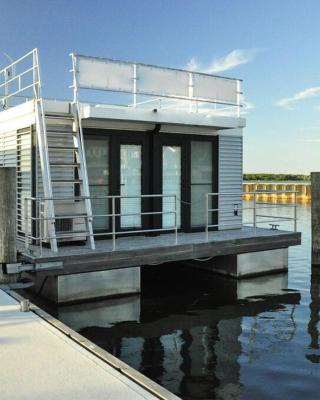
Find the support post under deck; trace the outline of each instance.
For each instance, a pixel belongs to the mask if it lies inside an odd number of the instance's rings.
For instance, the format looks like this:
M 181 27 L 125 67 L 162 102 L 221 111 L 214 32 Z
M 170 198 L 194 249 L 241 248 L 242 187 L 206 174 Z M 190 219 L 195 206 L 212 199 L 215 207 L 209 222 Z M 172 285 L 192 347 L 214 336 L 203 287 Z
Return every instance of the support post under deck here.
M 6 271 L 6 265 L 16 263 L 17 261 L 16 232 L 16 168 L 12 167 L 1 167 L 0 170 L 0 245 L 0 284 L 2 283 L 6 284 L 16 282 L 17 278 L 16 274 L 7 275 L 4 271 Z

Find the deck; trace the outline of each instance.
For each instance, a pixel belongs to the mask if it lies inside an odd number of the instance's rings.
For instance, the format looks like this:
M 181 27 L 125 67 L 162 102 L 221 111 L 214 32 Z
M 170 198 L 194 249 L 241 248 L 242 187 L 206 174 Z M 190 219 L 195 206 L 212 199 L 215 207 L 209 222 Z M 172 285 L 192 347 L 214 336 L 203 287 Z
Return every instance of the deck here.
M 110 354 L 95 345 L 33 305 L 30 312 L 20 312 L 19 302 L 0 289 L 0 330 L 1 356 L 0 377 L 1 399 L 23 400 L 46 399 L 87 399 L 98 400 L 102 399 L 163 400 L 178 400 L 178 397 L 161 387 Z
M 37 256 L 38 248 L 32 247 L 33 255 L 25 253 L 24 245 L 20 243 L 20 251 L 23 259 L 31 263 L 53 261 L 63 261 L 63 268 L 58 275 L 79 273 L 122 268 L 144 265 L 152 265 L 170 262 L 190 260 L 200 258 L 212 257 L 286 248 L 301 244 L 301 233 L 260 228 L 255 229 L 247 227 L 239 229 L 209 232 L 209 236 L 207 241 L 204 232 L 186 233 L 179 233 L 177 245 L 173 234 L 165 234 L 158 236 L 130 236 L 117 238 L 115 251 L 112 251 L 112 240 L 96 240 L 96 249 L 92 250 L 83 245 L 75 245 L 61 246 L 57 254 L 44 247 L 42 257 Z

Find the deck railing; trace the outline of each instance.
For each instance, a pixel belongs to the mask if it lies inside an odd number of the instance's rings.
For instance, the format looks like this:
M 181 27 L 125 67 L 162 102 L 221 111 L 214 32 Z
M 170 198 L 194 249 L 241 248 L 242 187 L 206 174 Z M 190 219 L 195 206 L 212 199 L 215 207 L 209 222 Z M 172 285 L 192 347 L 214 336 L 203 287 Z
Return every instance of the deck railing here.
M 93 220 L 97 218 L 111 218 L 111 229 L 106 231 L 96 232 L 91 235 L 89 229 L 81 229 L 81 231 L 64 232 L 56 233 L 54 239 L 58 240 L 71 238 L 75 240 L 92 236 L 96 237 L 101 236 L 111 236 L 112 240 L 112 251 L 116 250 L 116 240 L 117 236 L 142 233 L 169 232 L 174 231 L 174 243 L 177 243 L 178 235 L 177 202 L 176 195 L 167 194 L 152 194 L 150 195 L 117 195 L 89 197 L 67 197 L 46 198 L 26 197 L 24 205 L 25 212 L 24 217 L 25 234 L 24 238 L 26 251 L 30 250 L 32 242 L 39 246 L 40 256 L 43 254 L 43 242 L 48 242 L 53 239 L 50 233 L 49 225 L 54 224 L 59 220 L 65 220 L 69 219 L 73 221 L 77 219 L 83 219 L 86 223 L 89 219 Z M 46 216 L 46 207 L 48 202 L 61 203 L 75 203 L 83 202 L 88 199 L 93 200 L 105 200 L 107 205 L 111 201 L 111 211 L 104 214 L 97 214 L 87 215 L 83 213 L 55 216 L 54 218 Z M 134 228 L 117 230 L 117 219 L 125 217 L 136 217 L 150 216 L 154 215 L 173 215 L 173 226 L 151 229 L 138 229 Z M 172 210 L 162 211 L 121 212 L 121 200 L 136 199 L 158 199 L 171 199 Z M 29 215 L 29 210 L 34 210 L 36 215 Z M 33 221 L 35 224 L 35 229 L 33 229 Z
M 297 191 L 270 191 L 258 190 L 258 191 L 242 193 L 243 192 L 229 193 L 207 193 L 206 196 L 206 226 L 205 226 L 206 238 L 208 240 L 210 228 L 227 229 L 233 227 L 238 224 L 236 222 L 226 223 L 219 223 L 219 217 L 221 213 L 233 214 L 235 217 L 237 216 L 241 217 L 241 224 L 244 226 L 252 226 L 256 231 L 257 225 L 269 224 L 272 229 L 276 229 L 280 226 L 281 222 L 293 222 L 293 231 L 297 232 Z M 263 196 L 273 195 L 276 194 L 294 195 L 291 203 L 278 203 L 258 200 Z M 233 200 L 236 198 L 242 199 L 243 196 L 249 194 L 253 196 L 252 204 L 243 206 L 242 201 L 231 206 L 228 203 L 228 197 Z M 274 213 L 268 214 L 268 211 L 261 213 L 261 210 L 276 209 L 287 208 L 292 210 L 292 217 L 274 215 Z M 253 212 L 251 216 L 252 220 L 246 221 L 242 221 L 243 215 L 243 211 Z M 217 223 L 212 224 L 210 222 L 213 213 L 218 213 Z
M 81 230 L 64 231 L 56 233 L 54 239 L 60 239 L 86 240 L 90 235 L 89 229 L 83 229 L 84 222 L 101 218 L 110 218 L 110 229 L 96 232 L 90 236 L 96 237 L 103 236 L 112 238 L 112 251 L 116 250 L 117 236 L 127 235 L 168 232 L 174 232 L 173 244 L 178 244 L 178 227 L 177 201 L 180 201 L 175 194 L 154 194 L 150 195 L 139 195 L 125 196 L 117 195 L 90 197 L 67 197 L 47 198 L 25 197 L 24 210 L 25 247 L 27 251 L 34 249 L 34 244 L 42 257 L 44 241 L 49 243 L 52 238 L 50 234 L 50 224 L 55 224 L 60 220 L 80 220 Z M 244 226 L 251 226 L 255 232 L 259 225 L 269 224 L 275 231 L 284 222 L 293 223 L 293 231 L 297 232 L 297 210 L 296 191 L 276 191 L 278 193 L 292 194 L 292 203 L 278 203 L 261 200 L 261 195 L 272 195 L 275 191 L 255 191 L 250 193 L 253 197 L 253 201 L 244 203 L 242 200 L 244 193 L 240 192 L 232 193 L 207 193 L 204 198 L 206 219 L 204 228 L 205 232 L 204 240 L 209 240 L 209 230 L 240 228 Z M 81 213 L 62 214 L 53 218 L 46 215 L 46 209 L 48 202 L 61 203 L 75 205 L 88 199 L 104 201 L 111 207 L 111 212 L 88 215 Z M 162 201 L 169 198 L 172 209 L 159 211 L 149 211 L 129 212 L 122 206 L 121 201 L 128 200 L 158 199 Z M 171 215 L 174 222 L 169 226 L 150 229 L 143 229 L 142 217 Z M 142 223 L 135 227 L 128 227 L 124 229 L 119 229 L 121 218 L 125 217 L 140 217 Z M 266 210 L 276 210 L 274 209 L 286 208 L 292 212 L 292 216 L 275 215 L 271 212 Z M 216 223 L 211 223 L 213 214 L 216 213 Z M 243 221 L 244 214 L 248 214 L 249 220 Z M 234 204 L 236 198 L 240 200 Z M 29 215 L 31 209 L 33 214 Z
M 9 108 L 9 102 L 14 100 L 14 106 L 28 99 L 38 98 L 41 86 L 41 84 L 37 49 L 34 49 L 0 70 L 0 99 L 3 109 Z
M 88 56 L 76 54 L 71 54 L 72 62 L 73 83 L 71 87 L 74 91 L 74 97 L 78 97 L 79 90 L 110 92 L 116 94 L 124 94 L 118 98 L 123 100 L 122 105 L 130 107 L 148 107 L 152 109 L 172 109 L 198 113 L 215 113 L 240 117 L 241 105 L 241 80 L 192 71 L 157 66 Z M 133 100 L 128 102 L 128 95 Z M 106 104 L 106 99 L 101 102 Z M 115 96 L 111 96 L 114 102 Z

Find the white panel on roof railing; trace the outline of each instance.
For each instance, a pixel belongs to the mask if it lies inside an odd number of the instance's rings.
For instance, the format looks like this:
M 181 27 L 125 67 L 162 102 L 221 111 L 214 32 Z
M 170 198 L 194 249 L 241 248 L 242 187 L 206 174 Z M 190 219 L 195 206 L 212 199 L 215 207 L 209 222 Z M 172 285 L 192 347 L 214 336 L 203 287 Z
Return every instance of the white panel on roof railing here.
M 199 99 L 229 103 L 233 104 L 237 103 L 237 80 L 228 79 L 206 75 L 196 74 L 196 72 L 193 76 L 194 92 L 194 97 Z
M 79 87 L 102 90 L 110 90 L 128 92 L 132 92 L 133 65 L 116 61 L 86 57 L 77 56 L 77 67 L 78 83 Z
M 159 96 L 167 96 L 188 97 L 189 73 L 184 71 L 168 69 L 164 68 L 144 65 L 137 64 L 137 76 L 138 80 L 137 85 L 137 92 L 140 93 L 151 94 Z

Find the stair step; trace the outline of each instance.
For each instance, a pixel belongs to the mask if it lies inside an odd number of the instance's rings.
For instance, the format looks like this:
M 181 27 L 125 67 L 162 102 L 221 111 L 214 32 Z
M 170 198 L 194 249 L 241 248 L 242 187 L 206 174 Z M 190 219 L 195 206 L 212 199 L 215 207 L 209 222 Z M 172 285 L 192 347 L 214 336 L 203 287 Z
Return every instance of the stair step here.
M 88 231 L 57 231 L 56 234 L 58 240 L 64 238 L 72 238 L 76 239 L 77 238 L 73 236 L 76 235 L 88 235 Z
M 61 119 L 72 120 L 75 118 L 72 115 L 68 114 L 55 114 L 45 113 L 45 117 L 51 119 Z
M 77 151 L 78 149 L 78 147 L 70 146 L 56 146 L 48 145 L 48 148 L 51 149 L 66 150 L 72 150 Z
M 74 203 L 83 202 L 87 199 L 84 197 L 80 196 L 76 196 L 74 197 L 63 197 L 63 202 L 69 202 Z
M 65 136 L 69 135 L 72 136 L 74 135 L 78 132 L 70 131 L 54 131 L 51 129 L 49 130 L 47 130 L 47 135 L 52 136 L 50 135 L 55 136 L 60 136 L 58 135 Z
M 75 167 L 80 167 L 80 163 L 58 163 L 52 162 L 51 161 L 50 166 L 57 167 L 72 167 L 77 168 Z
M 55 218 L 57 220 L 65 219 L 76 218 L 89 218 L 89 215 L 86 213 L 73 213 L 75 214 L 63 215 L 56 215 Z
M 61 184 L 67 183 L 65 184 L 70 183 L 78 184 L 82 183 L 82 180 L 80 179 L 51 179 L 51 182 L 54 183 L 63 183 Z

